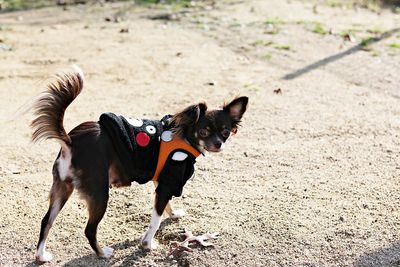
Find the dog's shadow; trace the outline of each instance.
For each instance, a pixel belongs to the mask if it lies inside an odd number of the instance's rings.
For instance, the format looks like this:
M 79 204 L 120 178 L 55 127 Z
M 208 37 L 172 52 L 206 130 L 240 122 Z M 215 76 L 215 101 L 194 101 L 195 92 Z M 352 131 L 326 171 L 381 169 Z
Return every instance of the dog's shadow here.
M 152 254 L 148 250 L 144 250 L 140 245 L 141 238 L 138 238 L 134 240 L 126 240 L 122 242 L 115 244 L 111 246 L 115 251 L 128 249 L 131 248 L 137 248 L 124 258 L 111 257 L 110 259 L 103 259 L 99 258 L 93 253 L 87 255 L 82 257 L 71 260 L 62 266 L 69 267 L 90 267 L 88 266 L 105 267 L 112 266 L 118 262 L 118 265 L 125 266 L 131 266 L 135 264 L 139 259 L 145 257 L 149 254 Z M 177 222 L 177 219 L 165 218 L 162 222 L 158 231 L 160 232 L 167 226 L 176 222 Z M 33 267 L 42 265 L 45 263 L 40 263 L 33 261 L 26 264 L 25 267 Z
M 98 257 L 93 253 L 87 255 L 82 257 L 73 259 L 62 265 L 68 267 L 77 267 L 75 266 L 86 267 L 94 266 L 99 267 L 106 267 L 111 266 L 120 261 L 123 260 L 122 266 L 126 266 L 123 264 L 126 262 L 135 263 L 133 262 L 145 256 L 150 252 L 145 250 L 140 247 L 140 238 L 133 240 L 128 240 L 115 244 L 110 247 L 115 251 L 127 249 L 134 247 L 136 248 L 126 259 L 118 258 L 114 257 L 114 256 L 109 259 L 103 259 Z M 40 265 L 46 266 L 46 263 L 42 262 L 33 261 L 28 263 L 23 267 L 31 267 L 42 266 Z
M 115 251 L 128 249 L 131 248 L 137 248 L 124 258 L 118 258 L 114 256 L 109 259 L 102 259 L 97 257 L 94 253 L 78 258 L 72 260 L 68 262 L 63 265 L 65 267 L 74 267 L 78 266 L 85 267 L 91 266 L 106 267 L 111 266 L 117 263 L 121 266 L 131 266 L 135 264 L 138 260 L 150 254 L 150 251 L 143 249 L 140 244 L 141 238 L 138 238 L 134 240 L 126 240 L 122 242 L 115 244 L 111 246 Z M 174 219 L 166 218 L 161 224 L 159 230 L 160 232 L 167 226 L 177 221 Z M 29 266 L 37 266 L 35 265 L 26 265 Z
M 126 259 L 117 258 L 113 255 L 110 259 L 106 259 L 98 258 L 93 252 L 91 254 L 78 258 L 72 260 L 68 262 L 63 265 L 64 267 L 89 266 L 93 266 L 106 267 L 111 266 L 118 262 L 123 260 L 125 263 Z M 140 246 L 140 238 L 133 240 L 128 240 L 109 246 L 114 249 L 114 251 L 122 250 L 137 247 L 127 258 L 129 258 L 131 262 L 135 261 L 147 255 L 148 251 L 143 250 Z

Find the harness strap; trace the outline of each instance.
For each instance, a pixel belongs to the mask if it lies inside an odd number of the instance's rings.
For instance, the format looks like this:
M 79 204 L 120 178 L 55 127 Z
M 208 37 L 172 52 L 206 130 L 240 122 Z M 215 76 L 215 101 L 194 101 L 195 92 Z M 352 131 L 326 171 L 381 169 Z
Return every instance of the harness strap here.
M 190 153 L 191 154 L 196 158 L 201 154 L 198 150 L 193 147 L 183 140 L 179 138 L 174 138 L 170 141 L 165 141 L 161 139 L 160 148 L 157 165 L 156 170 L 152 179 L 152 181 L 157 181 L 162 170 L 169 156 L 173 151 L 178 150 L 183 150 Z

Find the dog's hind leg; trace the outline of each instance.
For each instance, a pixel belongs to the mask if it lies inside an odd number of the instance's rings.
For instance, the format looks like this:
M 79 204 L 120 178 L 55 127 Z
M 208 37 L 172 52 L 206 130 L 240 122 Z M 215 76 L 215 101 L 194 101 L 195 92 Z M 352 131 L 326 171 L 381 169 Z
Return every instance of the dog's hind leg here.
M 173 219 L 177 219 L 183 217 L 185 215 L 185 211 L 182 209 L 174 209 L 172 206 L 171 202 L 170 200 L 166 206 L 165 211 L 169 216 L 169 217 Z
M 98 225 L 102 219 L 106 211 L 109 194 L 108 189 L 109 191 L 108 185 L 99 187 L 94 192 L 92 191 L 90 196 L 87 196 L 87 200 L 89 215 L 88 223 L 85 229 L 85 234 L 92 248 L 99 257 L 108 258 L 112 256 L 113 250 L 112 248 L 108 247 L 101 248 L 97 240 L 97 229 Z
M 52 259 L 52 255 L 45 250 L 46 243 L 46 239 L 48 235 L 49 231 L 53 224 L 58 214 L 63 207 L 73 191 L 74 187 L 73 187 L 72 183 L 63 181 L 56 176 L 55 175 L 53 183 L 50 194 L 50 203 L 49 208 L 46 214 L 43 218 L 41 223 L 41 227 L 39 239 L 37 246 L 37 250 L 35 256 L 37 261 L 43 262 L 47 262 Z

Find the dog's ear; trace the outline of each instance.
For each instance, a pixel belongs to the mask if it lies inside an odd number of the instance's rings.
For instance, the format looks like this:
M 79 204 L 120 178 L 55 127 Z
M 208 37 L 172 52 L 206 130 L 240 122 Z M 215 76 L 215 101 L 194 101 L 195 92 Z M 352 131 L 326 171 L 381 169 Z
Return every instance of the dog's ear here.
M 193 124 L 197 123 L 200 118 L 200 117 L 204 115 L 207 109 L 207 105 L 203 102 L 196 105 L 189 106 L 186 110 L 187 110 L 186 115 L 189 121 Z
M 174 116 L 174 117 L 179 118 L 179 124 L 193 125 L 198 122 L 199 118 L 204 115 L 207 109 L 207 105 L 204 103 L 200 103 L 198 104 L 189 106 L 179 113 Z
M 248 97 L 244 96 L 236 98 L 228 104 L 223 105 L 223 110 L 227 112 L 231 118 L 233 123 L 233 125 L 235 128 L 240 121 L 243 115 L 247 108 L 248 101 Z
M 198 104 L 189 106 L 182 111 L 178 113 L 173 116 L 171 122 L 173 126 L 175 134 L 182 137 L 185 133 L 187 129 L 193 129 L 195 124 L 197 123 L 200 118 L 200 117 L 204 115 L 207 109 L 207 105 L 204 103 L 200 103 Z

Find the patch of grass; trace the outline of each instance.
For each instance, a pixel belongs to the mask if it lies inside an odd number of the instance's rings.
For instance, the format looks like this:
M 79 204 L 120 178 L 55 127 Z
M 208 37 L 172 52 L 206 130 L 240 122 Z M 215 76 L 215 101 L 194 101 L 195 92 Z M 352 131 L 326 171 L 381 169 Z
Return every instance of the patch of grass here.
M 242 86 L 246 89 L 253 91 L 260 91 L 262 88 L 259 86 L 255 84 L 251 83 L 247 84 L 245 84 Z
M 168 6 L 171 10 L 173 12 L 178 12 L 182 10 L 182 9 L 194 7 L 192 6 L 196 5 L 200 5 L 205 2 L 203 1 L 182 0 L 134 0 L 135 4 L 148 6 L 149 5 L 153 5 Z M 118 0 L 121 1 L 133 1 L 131 0 Z
M 326 35 L 328 32 L 322 25 L 321 23 L 317 22 L 316 23 L 315 21 L 314 26 L 312 30 L 313 33 L 316 33 L 322 35 Z
M 375 41 L 375 38 L 373 37 L 370 37 L 362 39 L 362 42 L 361 40 L 360 45 L 364 47 L 368 46 Z
M 372 43 L 376 41 L 376 38 L 374 37 L 367 37 L 369 38 L 364 38 L 360 43 L 360 44 L 362 48 L 362 50 L 366 51 L 370 51 L 373 49 L 370 46 Z
M 381 4 L 380 6 L 379 1 L 364 0 L 359 2 L 363 2 L 365 3 L 361 3 L 360 6 L 369 10 L 377 13 L 381 11 Z
M 317 34 L 324 35 L 328 34 L 329 32 L 326 28 L 321 22 L 317 21 L 312 21 L 302 20 L 298 20 L 300 21 L 295 21 L 295 24 L 300 25 L 304 25 L 306 29 L 312 32 Z
M 311 22 L 310 21 L 302 20 L 297 20 L 299 21 L 294 21 L 295 24 L 300 25 L 307 25 Z
M 43 7 L 48 6 L 55 5 L 55 1 L 49 0 L 0 0 L 0 10 L 3 11 L 11 11 L 25 9 L 30 9 Z
M 371 50 L 371 56 L 376 57 L 380 56 L 380 53 L 376 51 Z
M 280 50 L 287 50 L 287 51 L 291 50 L 290 46 L 289 45 L 279 44 L 280 45 L 275 45 L 274 48 Z
M 266 60 L 271 60 L 272 58 L 272 54 L 268 53 L 265 54 L 261 57 Z
M 276 18 L 268 18 L 264 23 L 268 25 L 274 25 L 274 26 L 278 25 L 287 24 L 285 23 L 287 22 L 282 19 L 278 17 L 274 17 Z
M 350 9 L 356 6 L 368 9 L 375 12 L 379 12 L 381 10 L 381 6 L 383 5 L 385 1 L 387 2 L 387 0 L 347 0 L 348 1 L 340 0 L 329 0 L 328 2 L 327 0 L 327 5 L 334 8 L 343 8 Z
M 334 8 L 337 7 L 341 7 L 343 6 L 343 2 L 331 0 L 329 1 L 327 1 L 327 5 Z
M 353 7 L 353 1 L 334 0 L 333 0 L 330 0 L 326 2 L 327 5 L 332 8 L 350 9 Z
M 391 48 L 396 49 L 400 49 L 400 43 L 393 43 L 388 46 Z
M 12 28 L 8 26 L 2 25 L 0 25 L 0 31 L 10 31 Z
M 275 35 L 279 33 L 280 31 L 281 30 L 277 27 L 273 27 L 273 26 L 268 28 L 263 32 L 266 34 Z
M 229 27 L 234 28 L 240 27 L 244 26 L 240 23 L 238 22 L 234 22 L 230 24 Z
M 190 5 L 192 1 L 190 0 L 135 0 L 135 3 L 142 4 L 180 4 L 188 6 Z
M 205 4 L 205 1 L 201 0 L 197 1 L 189 0 L 135 0 L 133 1 L 137 4 L 144 5 L 165 5 L 170 7 L 173 12 L 177 12 L 185 8 L 190 8 L 195 6 L 196 5 L 200 5 Z M 131 1 L 129 0 L 118 0 L 121 1 Z
M 366 32 L 373 34 L 381 34 L 385 32 L 385 29 L 378 27 L 374 27 L 366 30 L 368 31 Z
M 280 30 L 279 25 L 286 24 L 287 22 L 277 17 L 273 18 L 271 18 L 267 19 L 264 23 L 267 27 L 267 28 L 264 33 L 269 34 L 275 35 L 275 34 L 279 33 Z
M 263 40 L 259 39 L 261 40 L 257 40 L 252 44 L 255 46 L 269 46 L 273 44 L 273 42 L 271 41 Z

